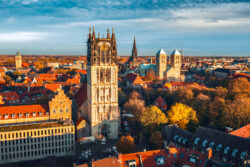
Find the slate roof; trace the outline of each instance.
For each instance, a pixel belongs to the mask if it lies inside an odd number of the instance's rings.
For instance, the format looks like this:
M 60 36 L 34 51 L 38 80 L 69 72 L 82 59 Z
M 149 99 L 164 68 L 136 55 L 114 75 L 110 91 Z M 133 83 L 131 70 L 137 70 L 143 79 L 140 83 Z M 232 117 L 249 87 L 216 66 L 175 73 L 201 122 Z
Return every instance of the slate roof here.
M 81 106 L 85 101 L 86 99 L 87 101 L 87 83 L 83 83 L 83 84 L 74 96 L 74 100 L 75 100 L 78 107 L 82 107 Z

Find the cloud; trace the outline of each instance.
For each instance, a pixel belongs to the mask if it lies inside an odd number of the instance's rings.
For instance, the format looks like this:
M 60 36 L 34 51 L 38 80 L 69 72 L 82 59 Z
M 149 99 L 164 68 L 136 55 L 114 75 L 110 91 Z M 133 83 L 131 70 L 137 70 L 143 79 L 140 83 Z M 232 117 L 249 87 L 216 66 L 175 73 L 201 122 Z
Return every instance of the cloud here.
M 38 32 L 12 32 L 10 33 L 0 33 L 0 42 L 23 42 L 38 41 L 43 40 L 50 35 L 48 33 Z

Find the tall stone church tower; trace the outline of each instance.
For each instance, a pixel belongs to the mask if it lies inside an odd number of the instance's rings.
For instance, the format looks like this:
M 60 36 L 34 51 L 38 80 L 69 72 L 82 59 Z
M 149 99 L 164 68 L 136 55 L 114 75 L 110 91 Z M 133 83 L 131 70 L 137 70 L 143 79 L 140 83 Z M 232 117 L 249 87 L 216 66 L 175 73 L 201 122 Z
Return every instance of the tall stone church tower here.
M 16 69 L 18 69 L 22 68 L 22 57 L 19 51 L 16 53 L 15 60 Z
M 118 104 L 118 78 L 117 55 L 117 48 L 115 34 L 113 28 L 111 37 L 108 29 L 106 38 L 96 37 L 94 27 L 92 34 L 90 28 L 87 44 L 88 48 L 87 53 L 87 94 L 88 104 L 87 102 L 88 110 L 88 117 L 90 125 L 91 130 L 91 136 L 99 137 L 104 136 L 108 138 L 118 138 L 118 128 L 120 116 Z
M 165 78 L 165 73 L 167 66 L 167 56 L 166 52 L 162 49 L 161 49 L 157 52 L 156 57 L 156 74 L 157 76 L 160 80 Z
M 128 63 L 129 64 L 131 65 L 129 66 L 134 68 L 139 66 L 139 65 L 137 57 L 137 53 L 136 40 L 134 36 L 133 48 L 132 51 L 132 56 L 129 58 Z

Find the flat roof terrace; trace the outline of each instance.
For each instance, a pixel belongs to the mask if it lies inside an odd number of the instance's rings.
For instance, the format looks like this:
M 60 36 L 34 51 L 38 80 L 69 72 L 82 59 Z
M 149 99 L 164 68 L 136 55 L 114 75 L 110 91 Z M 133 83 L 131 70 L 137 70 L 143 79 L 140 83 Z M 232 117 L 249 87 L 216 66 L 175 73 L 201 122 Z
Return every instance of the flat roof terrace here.
M 18 131 L 26 130 L 37 129 L 42 129 L 47 128 L 62 127 L 69 126 L 73 125 L 71 123 L 69 124 L 65 124 L 58 122 L 48 122 L 44 123 L 36 123 L 32 124 L 18 125 L 12 125 L 0 126 L 0 134 L 1 132 Z

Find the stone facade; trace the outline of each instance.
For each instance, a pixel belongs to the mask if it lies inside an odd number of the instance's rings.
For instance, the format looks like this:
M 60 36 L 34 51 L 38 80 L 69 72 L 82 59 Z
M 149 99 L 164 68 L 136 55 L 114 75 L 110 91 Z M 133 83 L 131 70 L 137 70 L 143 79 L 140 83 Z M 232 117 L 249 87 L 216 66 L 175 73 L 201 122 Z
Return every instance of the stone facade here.
M 119 115 L 118 98 L 118 78 L 117 55 L 117 51 L 115 35 L 113 30 L 111 38 L 108 30 L 106 38 L 96 38 L 94 28 L 93 33 L 89 32 L 88 44 L 88 48 L 87 61 L 88 59 L 87 68 L 87 104 L 88 114 L 87 114 L 91 129 L 90 133 L 91 136 L 95 136 L 97 138 L 101 136 L 104 136 L 108 138 L 118 138 L 118 129 L 120 114 Z
M 160 78 L 160 80 L 165 78 L 165 73 L 167 66 L 167 56 L 166 52 L 162 49 L 161 49 L 157 52 L 156 57 L 156 74 L 158 78 L 159 80 Z
M 15 57 L 15 61 L 16 69 L 18 69 L 22 68 L 22 57 L 20 53 L 21 52 L 17 52 Z

